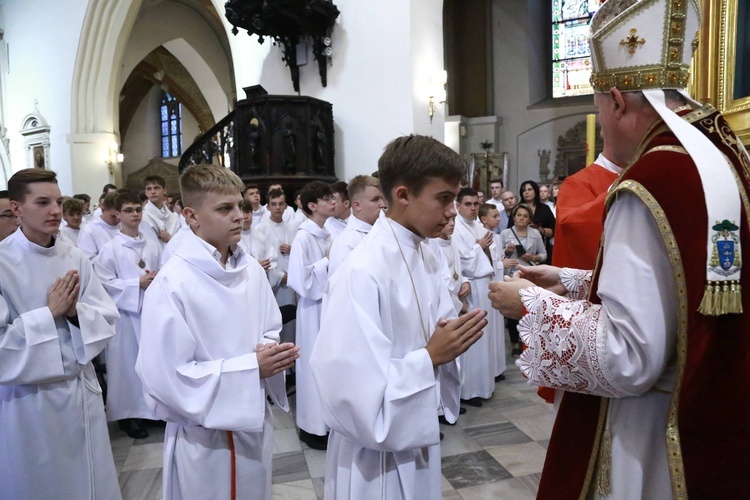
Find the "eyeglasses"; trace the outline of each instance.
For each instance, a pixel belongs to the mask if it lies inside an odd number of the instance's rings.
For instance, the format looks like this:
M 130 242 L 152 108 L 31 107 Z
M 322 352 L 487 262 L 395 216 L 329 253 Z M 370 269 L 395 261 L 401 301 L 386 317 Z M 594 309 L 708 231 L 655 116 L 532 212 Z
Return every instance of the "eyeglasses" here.
M 14 214 L 11 212 L 2 212 L 4 213 L 0 213 L 0 218 L 8 219 L 12 219 L 16 218 L 15 214 Z
M 125 208 L 119 211 L 122 213 L 129 214 L 135 213 L 142 213 L 143 209 L 140 207 L 131 207 L 129 208 Z

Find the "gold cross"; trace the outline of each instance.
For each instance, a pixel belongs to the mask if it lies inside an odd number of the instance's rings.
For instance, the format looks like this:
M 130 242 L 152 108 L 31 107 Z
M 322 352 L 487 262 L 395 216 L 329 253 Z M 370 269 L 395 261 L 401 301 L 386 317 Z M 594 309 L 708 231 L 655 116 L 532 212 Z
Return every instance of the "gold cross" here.
M 629 54 L 634 54 L 636 49 L 638 45 L 642 45 L 645 43 L 645 39 L 641 38 L 639 39 L 636 34 L 637 30 L 633 27 L 630 31 L 630 35 L 624 39 L 620 41 L 620 45 L 627 45 L 629 48 Z

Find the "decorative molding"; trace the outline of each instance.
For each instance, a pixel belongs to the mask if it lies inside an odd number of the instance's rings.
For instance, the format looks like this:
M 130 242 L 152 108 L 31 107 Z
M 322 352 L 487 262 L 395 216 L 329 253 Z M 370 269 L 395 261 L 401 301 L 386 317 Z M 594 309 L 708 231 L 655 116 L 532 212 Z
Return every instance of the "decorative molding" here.
M 24 117 L 20 131 L 24 141 L 24 148 L 26 151 L 26 166 L 29 168 L 37 168 L 50 169 L 50 132 L 51 128 L 47 121 L 39 111 L 37 102 L 35 102 L 35 111 Z

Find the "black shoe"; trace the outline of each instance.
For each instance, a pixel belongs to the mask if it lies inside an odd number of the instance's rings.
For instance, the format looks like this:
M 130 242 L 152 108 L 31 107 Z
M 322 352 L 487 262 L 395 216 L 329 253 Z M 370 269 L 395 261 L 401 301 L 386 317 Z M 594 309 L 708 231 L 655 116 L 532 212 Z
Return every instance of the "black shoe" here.
M 454 424 L 455 426 L 455 421 L 454 423 L 450 423 L 443 415 L 440 415 L 438 418 L 440 424 L 453 426 Z
M 497 382 L 505 380 L 505 378 L 504 374 L 501 374 L 495 377 L 495 382 Z
M 299 439 L 312 449 L 319 450 L 326 450 L 328 441 L 328 433 L 324 436 L 317 435 L 309 433 L 299 428 Z
M 440 436 L 440 440 L 441 442 L 444 438 L 444 435 L 441 431 Z
M 148 437 L 149 433 L 143 426 L 140 419 L 124 419 L 117 422 L 119 426 L 130 438 L 136 439 L 142 439 Z
M 460 415 L 462 415 L 466 413 L 467 411 L 467 409 L 463 407 L 460 407 L 459 414 Z
M 520 356 L 522 352 L 521 348 L 513 348 L 512 351 L 512 356 Z
M 473 397 L 475 398 L 465 399 L 461 399 L 461 403 L 469 406 L 476 407 L 483 407 L 482 398 L 478 397 Z

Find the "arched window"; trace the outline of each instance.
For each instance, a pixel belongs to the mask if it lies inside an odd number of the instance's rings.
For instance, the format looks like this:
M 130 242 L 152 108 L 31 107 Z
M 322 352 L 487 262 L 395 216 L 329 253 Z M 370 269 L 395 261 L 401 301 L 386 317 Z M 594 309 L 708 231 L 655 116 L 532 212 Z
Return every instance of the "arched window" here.
M 593 90 L 589 82 L 591 74 L 591 55 L 589 45 L 589 27 L 591 19 L 604 2 L 604 0 L 552 0 L 552 74 L 553 98 L 592 94 Z
M 167 158 L 180 156 L 182 153 L 182 135 L 181 106 L 177 99 L 168 92 L 165 92 L 161 102 L 160 115 L 161 121 L 162 157 Z

